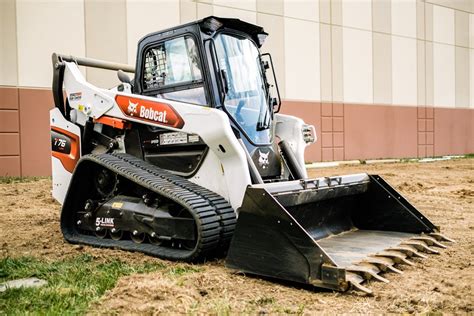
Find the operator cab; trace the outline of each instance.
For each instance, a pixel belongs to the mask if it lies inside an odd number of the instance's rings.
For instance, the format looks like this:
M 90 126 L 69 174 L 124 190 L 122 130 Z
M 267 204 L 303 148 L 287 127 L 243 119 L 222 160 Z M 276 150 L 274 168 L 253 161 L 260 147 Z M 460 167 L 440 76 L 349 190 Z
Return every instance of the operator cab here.
M 261 27 L 235 19 L 220 18 L 211 16 L 199 21 L 147 35 L 138 42 L 136 73 L 133 85 L 134 93 L 220 109 L 227 113 L 237 137 L 242 139 L 262 177 L 267 180 L 278 179 L 281 174 L 281 163 L 276 142 L 274 140 L 274 113 L 278 111 L 281 103 L 270 54 L 260 54 L 259 50 L 268 34 Z

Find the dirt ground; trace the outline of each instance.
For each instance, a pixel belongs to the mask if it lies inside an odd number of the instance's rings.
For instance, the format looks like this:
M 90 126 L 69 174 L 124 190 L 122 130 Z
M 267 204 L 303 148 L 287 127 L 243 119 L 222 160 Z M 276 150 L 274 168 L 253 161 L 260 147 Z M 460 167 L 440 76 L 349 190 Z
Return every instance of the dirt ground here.
M 59 206 L 50 196 L 51 181 L 47 179 L 21 183 L 0 184 L 0 257 L 30 255 L 49 260 L 57 260 L 86 252 L 100 260 L 112 258 L 133 262 L 144 261 L 161 262 L 170 268 L 149 274 L 133 275 L 121 278 L 115 288 L 105 294 L 102 300 L 91 306 L 91 312 L 145 313 L 172 312 L 222 313 L 233 312 L 272 313 L 298 313 L 309 314 L 314 312 L 337 313 L 412 313 L 435 312 L 457 313 L 474 312 L 474 158 L 426 163 L 400 163 L 369 165 L 351 165 L 334 168 L 312 169 L 309 176 L 315 177 L 363 172 L 381 175 L 393 185 L 436 225 L 440 225 L 443 233 L 457 241 L 439 255 L 430 255 L 427 259 L 415 260 L 415 267 L 401 266 L 403 276 L 391 273 L 383 274 L 391 283 L 372 282 L 368 285 L 374 292 L 375 296 L 365 296 L 359 292 L 337 293 L 306 288 L 236 274 L 224 267 L 222 259 L 194 266 L 188 264 L 167 262 L 144 255 L 115 250 L 106 250 L 67 244 L 63 239 L 59 229 Z

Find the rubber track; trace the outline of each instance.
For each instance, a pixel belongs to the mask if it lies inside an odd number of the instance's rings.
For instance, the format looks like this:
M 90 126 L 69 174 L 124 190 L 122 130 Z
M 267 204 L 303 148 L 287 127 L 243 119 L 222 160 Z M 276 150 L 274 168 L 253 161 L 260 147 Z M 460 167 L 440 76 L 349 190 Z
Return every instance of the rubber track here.
M 235 212 L 227 201 L 219 195 L 190 181 L 128 154 L 113 154 L 93 154 L 82 157 L 76 168 L 71 181 L 71 185 L 75 184 L 74 177 L 77 170 L 81 171 L 81 165 L 88 161 L 97 164 L 155 193 L 171 200 L 185 207 L 194 218 L 197 226 L 198 242 L 193 250 L 170 248 L 146 243 L 138 244 L 130 240 L 123 240 L 101 239 L 95 236 L 82 234 L 76 229 L 74 211 L 76 206 L 68 207 L 68 195 L 66 197 L 61 216 L 61 226 L 65 239 L 72 243 L 79 243 L 102 247 L 109 247 L 141 252 L 169 260 L 200 261 L 208 257 L 217 255 L 228 247 L 234 231 L 236 220 Z M 81 192 L 71 187 L 67 192 Z

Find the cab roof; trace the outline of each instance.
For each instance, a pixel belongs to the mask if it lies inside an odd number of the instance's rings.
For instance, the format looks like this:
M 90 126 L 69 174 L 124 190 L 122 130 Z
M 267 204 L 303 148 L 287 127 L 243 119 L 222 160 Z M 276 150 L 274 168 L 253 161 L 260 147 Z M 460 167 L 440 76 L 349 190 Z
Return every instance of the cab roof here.
M 268 34 L 264 31 L 263 27 L 246 22 L 239 19 L 233 18 L 224 18 L 213 16 L 208 16 L 208 17 L 192 22 L 180 25 L 170 28 L 151 33 L 143 37 L 139 42 L 141 42 L 146 39 L 152 36 L 172 31 L 195 25 L 199 26 L 201 31 L 207 34 L 212 34 L 221 29 L 226 28 L 236 30 L 248 34 L 257 45 L 259 48 L 262 46 L 265 39 Z

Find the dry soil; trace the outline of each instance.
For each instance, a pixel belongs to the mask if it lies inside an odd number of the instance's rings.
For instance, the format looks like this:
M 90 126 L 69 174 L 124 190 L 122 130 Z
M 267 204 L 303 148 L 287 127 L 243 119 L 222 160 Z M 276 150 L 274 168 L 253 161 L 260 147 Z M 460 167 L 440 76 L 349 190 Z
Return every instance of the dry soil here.
M 56 260 L 87 252 L 99 260 L 113 258 L 132 262 L 145 261 L 163 263 L 167 268 L 148 274 L 133 275 L 121 278 L 115 288 L 111 290 L 98 302 L 91 307 L 91 312 L 126 313 L 192 312 L 201 313 L 247 312 L 254 313 L 379 313 L 383 312 L 406 313 L 435 312 L 460 313 L 474 313 L 474 253 L 474 158 L 427 163 L 400 163 L 369 165 L 352 165 L 330 168 L 310 170 L 310 176 L 315 177 L 365 172 L 381 175 L 393 185 L 433 222 L 441 227 L 443 233 L 457 241 L 439 255 L 431 255 L 426 259 L 415 260 L 415 267 L 401 266 L 403 275 L 389 273 L 384 275 L 391 283 L 370 282 L 369 287 L 375 292 L 375 296 L 366 296 L 359 292 L 337 293 L 255 278 L 237 274 L 225 268 L 222 259 L 198 265 L 167 262 L 144 255 L 116 250 L 97 249 L 86 246 L 72 245 L 64 242 L 59 227 L 60 206 L 50 196 L 51 181 L 47 179 L 9 184 L 0 184 L 0 257 L 29 255 L 49 260 Z

